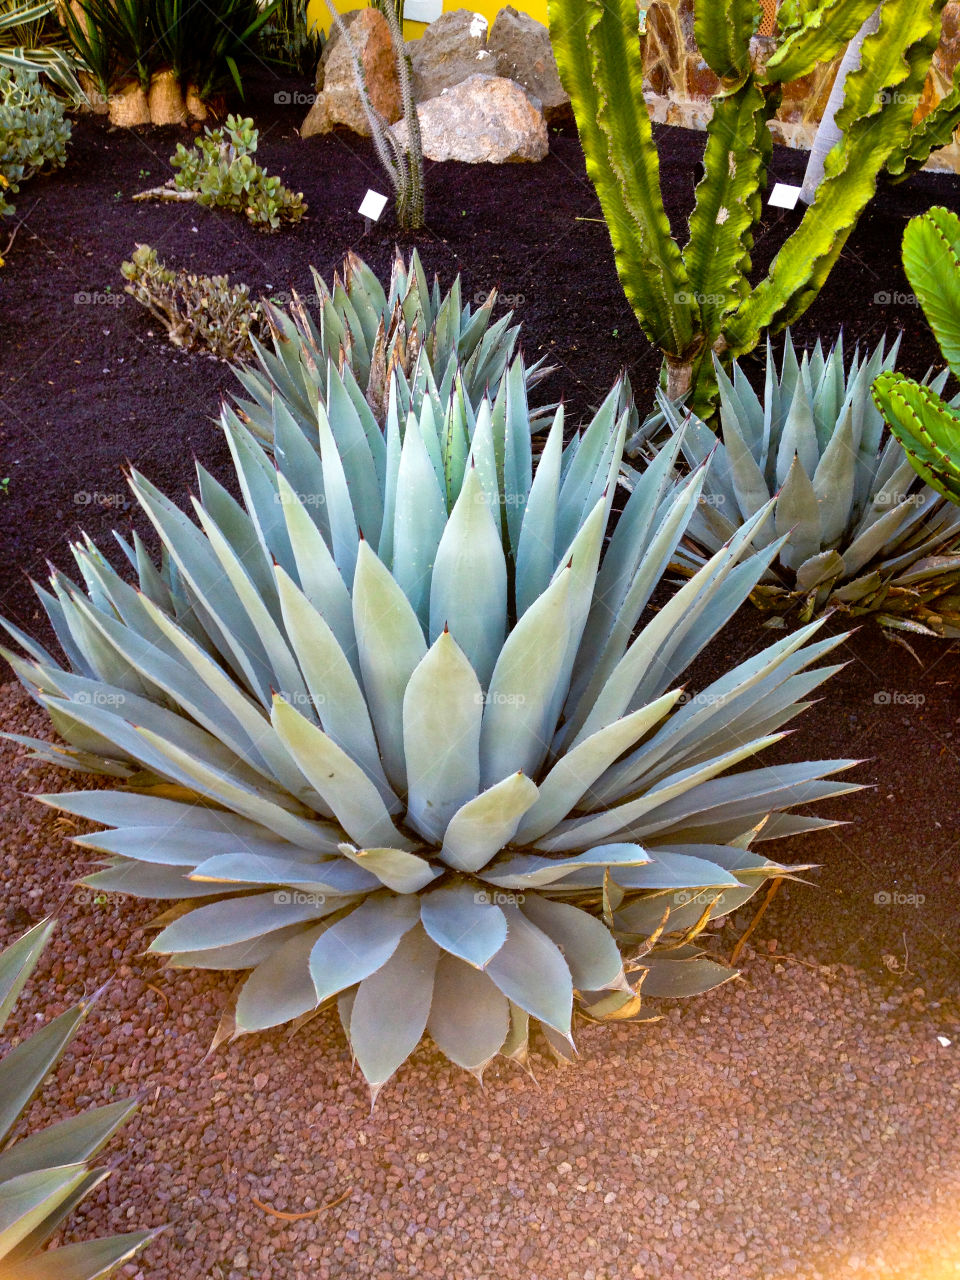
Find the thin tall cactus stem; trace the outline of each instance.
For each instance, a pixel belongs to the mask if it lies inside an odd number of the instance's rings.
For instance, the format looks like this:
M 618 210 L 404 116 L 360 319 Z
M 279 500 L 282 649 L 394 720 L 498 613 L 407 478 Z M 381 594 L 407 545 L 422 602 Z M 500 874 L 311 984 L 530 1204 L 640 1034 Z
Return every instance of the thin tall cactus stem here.
M 349 29 L 331 0 L 326 0 L 335 25 L 350 51 L 356 83 L 378 157 L 394 189 L 398 225 L 405 230 L 415 230 L 424 227 L 425 213 L 422 143 L 416 107 L 413 98 L 409 59 L 406 53 L 399 21 L 391 5 L 380 9 L 388 25 L 396 63 L 408 138 L 406 148 L 399 142 L 389 123 L 371 100 L 361 57 L 349 34 Z
M 425 204 L 422 141 L 418 115 L 413 95 L 410 60 L 406 50 L 399 18 L 395 8 L 388 4 L 385 11 L 395 55 L 405 122 L 407 126 L 407 139 L 408 184 L 405 194 L 405 220 L 401 218 L 401 225 L 408 229 L 420 229 L 425 223 Z

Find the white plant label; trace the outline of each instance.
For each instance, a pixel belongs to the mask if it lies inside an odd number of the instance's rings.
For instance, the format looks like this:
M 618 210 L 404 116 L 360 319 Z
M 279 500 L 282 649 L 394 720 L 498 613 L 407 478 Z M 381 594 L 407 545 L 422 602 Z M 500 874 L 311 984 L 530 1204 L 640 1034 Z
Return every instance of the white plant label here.
M 795 209 L 801 192 L 801 187 L 777 182 L 774 186 L 767 202 L 770 206 L 788 209 Z
M 388 197 L 372 190 L 368 189 L 364 198 L 358 210 L 359 214 L 375 221 L 379 219 L 388 201 Z

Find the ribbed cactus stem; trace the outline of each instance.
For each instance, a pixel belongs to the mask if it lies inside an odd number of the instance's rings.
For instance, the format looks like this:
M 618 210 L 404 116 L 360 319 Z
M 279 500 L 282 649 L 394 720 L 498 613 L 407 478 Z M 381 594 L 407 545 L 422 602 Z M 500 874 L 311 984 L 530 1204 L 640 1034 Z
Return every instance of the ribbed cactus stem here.
M 387 22 L 394 53 L 408 133 L 408 142 L 405 149 L 399 142 L 389 123 L 373 104 L 366 81 L 362 60 L 350 36 L 347 26 L 332 0 L 326 0 L 335 25 L 351 54 L 355 80 L 378 157 L 394 189 L 398 224 L 403 230 L 420 229 L 424 224 L 424 194 L 422 146 L 418 118 L 412 92 L 409 63 L 396 10 L 389 4 L 378 8 Z
M 332 0 L 326 0 L 333 22 L 351 54 L 355 80 L 363 108 L 369 124 L 375 149 L 382 165 L 394 189 L 399 192 L 401 176 L 396 160 L 395 147 L 390 146 L 388 140 L 392 141 L 388 123 L 372 103 L 367 84 L 362 60 L 349 34 L 348 28 Z
M 403 208 L 401 212 L 398 192 L 398 220 L 404 229 L 419 229 L 424 225 L 425 213 L 422 142 L 418 115 L 413 95 L 409 56 L 406 51 L 398 12 L 390 3 L 383 8 L 393 44 L 404 116 L 407 127 L 407 180 L 403 198 Z
M 750 45 L 760 12 L 758 0 L 694 0 L 694 29 L 702 59 L 721 80 L 722 92 L 715 97 L 687 242 L 681 253 L 663 204 L 657 148 L 643 91 L 644 70 L 636 28 L 635 0 L 548 0 L 551 36 L 561 78 L 572 102 L 589 175 L 596 188 L 611 237 L 618 274 L 643 331 L 665 356 L 663 383 L 672 395 L 689 394 L 689 405 L 706 421 L 715 418 L 718 394 L 709 351 L 728 359 L 752 350 L 765 328 L 782 328 L 798 319 L 817 295 L 893 156 L 895 176 L 923 161 L 926 136 L 909 143 L 913 116 L 939 36 L 945 0 L 864 0 L 783 0 L 775 49 Z M 772 142 L 768 126 L 785 84 L 807 75 L 839 54 L 847 44 L 848 79 L 841 75 L 819 140 L 832 161 L 822 182 L 823 165 L 813 156 L 804 198 L 817 195 L 761 280 L 753 277 L 753 242 L 761 218 Z M 931 142 L 947 129 L 957 100 L 929 130 Z M 830 139 L 834 108 L 843 132 Z
M 878 31 L 880 19 L 880 6 L 864 23 L 848 45 L 841 62 L 809 156 L 799 199 L 808 205 L 812 203 L 824 174 L 824 163 L 827 155 L 843 135 L 834 120 L 843 103 L 847 76 L 860 65 L 862 45 L 866 36 Z

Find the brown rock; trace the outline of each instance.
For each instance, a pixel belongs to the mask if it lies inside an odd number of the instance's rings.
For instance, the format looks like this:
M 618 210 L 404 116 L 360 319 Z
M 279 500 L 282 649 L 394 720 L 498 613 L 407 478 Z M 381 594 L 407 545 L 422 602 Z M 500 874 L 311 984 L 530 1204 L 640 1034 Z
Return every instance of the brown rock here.
M 333 117 L 330 104 L 321 91 L 316 97 L 301 127 L 301 137 L 305 138 L 316 135 L 321 135 L 332 131 L 337 122 Z
M 693 99 L 710 98 L 717 93 L 720 87 L 720 80 L 701 58 L 691 56 L 688 60 L 686 79 L 686 92 L 688 97 Z
M 822 64 L 807 76 L 787 83 L 784 87 L 783 99 L 777 115 L 782 121 L 796 123 L 805 122 L 815 124 L 819 121 L 826 107 L 839 64 L 839 58 L 831 62 Z
M 328 132 L 336 125 L 343 125 L 364 136 L 369 136 L 370 129 L 355 76 L 353 54 L 347 41 L 341 37 L 337 41 L 321 69 L 322 87 L 301 129 L 302 137 Z M 374 8 L 356 12 L 349 25 L 349 39 L 362 63 L 364 77 L 372 105 L 391 123 L 399 119 L 402 109 L 395 57 L 386 18 Z
M 429 100 L 478 73 L 498 75 L 496 56 L 486 48 L 487 23 L 483 16 L 465 8 L 446 12 L 428 27 L 419 40 L 408 42 L 407 48 L 411 61 L 414 99 L 418 102 Z
M 341 23 L 332 23 L 316 71 L 315 87 L 318 91 L 323 89 L 326 67 L 337 45 L 341 39 L 341 24 L 349 30 L 353 22 L 364 10 L 356 9 L 341 14 Z
M 496 75 L 514 80 L 540 101 L 547 122 L 571 115 L 570 100 L 561 82 L 547 27 L 508 5 L 498 13 L 488 37 L 486 48 L 496 57 Z
M 952 52 L 955 56 L 960 54 L 960 0 L 949 0 L 942 11 L 942 31 L 941 50 L 948 53 Z

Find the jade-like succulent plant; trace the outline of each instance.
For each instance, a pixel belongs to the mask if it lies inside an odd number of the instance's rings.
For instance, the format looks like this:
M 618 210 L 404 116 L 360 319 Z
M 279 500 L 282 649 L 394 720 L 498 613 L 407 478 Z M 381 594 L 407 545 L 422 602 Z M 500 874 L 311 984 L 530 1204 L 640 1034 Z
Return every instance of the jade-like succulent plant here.
M 206 352 L 220 359 L 231 360 L 251 353 L 251 337 L 265 334 L 267 324 L 261 304 L 251 298 L 248 285 L 231 285 L 228 276 L 200 276 L 182 269 L 174 270 L 159 260 L 155 249 L 148 245 L 137 244 L 130 260 L 122 263 L 121 272 L 126 280 L 125 291 L 149 311 L 166 329 L 171 343 L 186 350 Z
M 0 217 L 14 213 L 14 206 L 7 197 L 18 192 L 20 184 L 43 170 L 63 167 L 66 162 L 66 145 L 71 135 L 71 121 L 65 116 L 63 103 L 41 82 L 36 72 L 19 68 L 16 72 L 3 65 L 0 58 Z M 0 17 L 0 32 L 3 21 Z
M 178 201 L 194 201 L 206 207 L 226 208 L 242 214 L 259 230 L 274 233 L 282 224 L 299 222 L 308 207 L 302 196 L 283 185 L 278 176 L 268 175 L 253 158 L 258 146 L 258 132 L 251 119 L 228 115 L 222 127 L 206 129 L 190 148 L 179 142 L 170 163 L 177 171 L 175 179 L 135 195 L 136 200 L 156 199 Z

